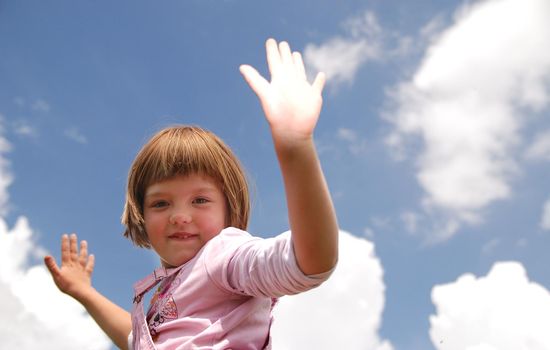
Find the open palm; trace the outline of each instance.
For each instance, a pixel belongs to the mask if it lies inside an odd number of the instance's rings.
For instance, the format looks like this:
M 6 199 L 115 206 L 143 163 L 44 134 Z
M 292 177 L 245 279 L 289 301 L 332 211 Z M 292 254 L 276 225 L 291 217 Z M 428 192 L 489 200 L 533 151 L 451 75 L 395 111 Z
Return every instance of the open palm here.
M 55 283 L 61 291 L 78 299 L 80 293 L 91 286 L 91 277 L 94 266 L 94 256 L 87 253 L 87 241 L 81 241 L 79 251 L 77 241 L 77 235 L 73 234 L 71 236 L 63 235 L 61 245 L 61 266 L 57 265 L 54 258 L 50 256 L 45 257 L 45 263 L 52 276 Z
M 274 136 L 286 141 L 291 141 L 310 138 L 317 122 L 322 105 L 322 92 L 325 81 L 324 73 L 319 73 L 312 84 L 308 83 L 302 58 L 299 52 L 292 52 L 287 42 L 277 43 L 273 38 L 266 41 L 266 50 L 268 65 L 271 76 L 270 83 L 256 71 L 253 67 L 246 65 L 240 67 L 241 72 L 249 85 L 259 98 L 263 109 Z

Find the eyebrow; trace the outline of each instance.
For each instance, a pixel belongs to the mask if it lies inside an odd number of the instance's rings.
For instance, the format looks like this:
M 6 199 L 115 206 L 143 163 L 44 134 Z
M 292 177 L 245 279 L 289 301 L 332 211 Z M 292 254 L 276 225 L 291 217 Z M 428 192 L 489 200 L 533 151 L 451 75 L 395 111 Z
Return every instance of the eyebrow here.
M 193 192 L 197 192 L 202 193 L 206 192 L 207 193 L 212 192 L 216 192 L 217 188 L 213 186 L 202 186 L 194 189 L 193 188 Z M 145 198 L 150 197 L 161 196 L 166 194 L 170 191 L 146 191 L 145 196 Z

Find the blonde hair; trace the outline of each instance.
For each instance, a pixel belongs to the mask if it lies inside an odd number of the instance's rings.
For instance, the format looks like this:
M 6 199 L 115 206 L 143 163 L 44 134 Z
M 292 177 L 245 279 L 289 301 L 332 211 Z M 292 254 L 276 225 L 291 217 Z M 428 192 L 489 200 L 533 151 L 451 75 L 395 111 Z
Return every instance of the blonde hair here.
M 199 126 L 173 126 L 162 130 L 156 134 L 145 144 L 136 157 L 129 171 L 124 211 L 122 217 L 122 222 L 126 227 L 124 235 L 138 246 L 147 248 L 151 247 L 144 225 L 143 206 L 144 198 L 147 187 L 159 181 L 179 175 L 185 175 L 197 174 L 209 176 L 217 182 L 226 198 L 228 212 L 225 225 L 235 227 L 245 230 L 248 224 L 250 205 L 248 184 L 242 166 L 231 150 L 221 139 L 211 132 Z

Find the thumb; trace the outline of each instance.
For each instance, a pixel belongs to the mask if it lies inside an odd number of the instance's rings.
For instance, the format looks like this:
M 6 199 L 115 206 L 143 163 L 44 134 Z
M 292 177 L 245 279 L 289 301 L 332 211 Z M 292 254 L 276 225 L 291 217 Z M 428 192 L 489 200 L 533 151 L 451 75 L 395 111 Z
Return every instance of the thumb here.
M 52 256 L 47 256 L 44 258 L 44 262 L 52 277 L 56 278 L 60 273 L 59 267 L 58 266 L 55 260 Z
M 259 74 L 257 70 L 251 66 L 247 65 L 241 65 L 239 68 L 240 71 L 247 83 L 260 99 L 266 94 L 268 87 L 269 89 L 269 84 L 267 80 Z
M 323 72 L 319 72 L 316 77 L 312 85 L 314 89 L 315 89 L 320 93 L 318 94 L 322 94 L 323 89 L 326 81 L 326 76 Z

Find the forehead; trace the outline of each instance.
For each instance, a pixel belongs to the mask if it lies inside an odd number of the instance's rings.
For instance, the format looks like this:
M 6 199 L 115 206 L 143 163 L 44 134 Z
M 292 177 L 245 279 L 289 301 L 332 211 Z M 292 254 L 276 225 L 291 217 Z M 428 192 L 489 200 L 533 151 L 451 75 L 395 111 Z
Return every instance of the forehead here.
M 191 174 L 189 175 L 178 175 L 162 180 L 156 182 L 150 185 L 146 188 L 145 195 L 147 197 L 170 192 L 213 192 L 222 193 L 221 188 L 218 183 L 211 176 L 196 174 Z

